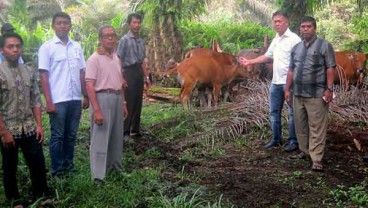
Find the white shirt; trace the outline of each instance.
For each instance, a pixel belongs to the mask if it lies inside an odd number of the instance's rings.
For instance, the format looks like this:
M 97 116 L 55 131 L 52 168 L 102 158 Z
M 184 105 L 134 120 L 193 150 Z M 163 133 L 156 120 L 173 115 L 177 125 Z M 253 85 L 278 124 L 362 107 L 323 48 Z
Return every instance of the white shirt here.
M 273 59 L 273 73 L 272 84 L 286 84 L 287 73 L 289 68 L 289 65 L 291 52 L 292 47 L 301 41 L 300 37 L 296 34 L 287 29 L 283 35 L 281 36 L 277 33 L 275 37 L 272 41 L 266 53 L 265 54 L 266 57 Z
M 38 70 L 45 70 L 49 72 L 49 82 L 52 100 L 54 104 L 57 103 L 74 100 L 81 100 L 82 98 L 80 76 L 80 71 L 85 70 L 86 64 L 80 44 L 74 41 L 69 38 L 68 42 L 65 46 L 62 42 L 56 35 L 52 39 L 44 43 L 40 48 L 38 52 Z

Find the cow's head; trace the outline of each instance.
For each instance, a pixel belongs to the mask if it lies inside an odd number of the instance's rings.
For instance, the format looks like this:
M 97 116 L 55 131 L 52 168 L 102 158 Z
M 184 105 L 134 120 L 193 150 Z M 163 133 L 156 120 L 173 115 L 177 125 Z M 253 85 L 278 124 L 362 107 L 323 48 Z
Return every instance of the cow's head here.
M 357 53 L 350 53 L 352 54 L 348 54 L 348 58 L 352 61 L 355 69 L 357 73 L 365 73 L 366 69 L 367 54 Z
M 171 77 L 170 76 L 176 69 L 176 67 L 180 64 L 178 63 L 173 59 L 170 59 L 165 66 L 165 70 L 160 73 L 160 75 L 164 77 L 165 78 Z
M 367 55 L 365 54 L 355 52 L 357 53 L 348 54 L 348 58 L 353 62 L 354 68 L 356 70 L 356 74 L 358 78 L 358 84 L 362 83 L 364 78 L 366 75 L 366 69 Z

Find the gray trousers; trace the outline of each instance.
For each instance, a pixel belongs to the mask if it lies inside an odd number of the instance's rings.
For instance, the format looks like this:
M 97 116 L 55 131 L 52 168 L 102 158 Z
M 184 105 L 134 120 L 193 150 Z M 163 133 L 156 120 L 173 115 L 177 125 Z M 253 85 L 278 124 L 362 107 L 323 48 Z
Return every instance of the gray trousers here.
M 300 150 L 308 155 L 309 154 L 313 162 L 321 162 L 324 154 L 326 139 L 328 120 L 329 105 L 325 103 L 322 98 L 310 98 L 300 97 L 294 96 L 294 117 L 296 132 Z
M 96 95 L 102 114 L 104 118 L 103 125 L 96 125 L 93 118 L 94 112 L 93 108 L 90 108 L 91 130 L 90 158 L 90 162 L 92 177 L 92 179 L 104 179 L 107 171 L 114 168 L 117 171 L 122 171 L 122 162 L 123 140 L 123 126 L 124 118 L 122 108 L 122 99 L 120 95 L 105 93 L 97 93 Z

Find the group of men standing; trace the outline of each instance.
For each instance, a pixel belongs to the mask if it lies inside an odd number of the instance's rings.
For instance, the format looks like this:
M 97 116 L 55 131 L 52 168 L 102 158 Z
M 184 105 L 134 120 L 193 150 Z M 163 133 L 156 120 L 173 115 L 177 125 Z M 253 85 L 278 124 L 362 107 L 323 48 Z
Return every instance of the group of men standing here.
M 311 169 L 315 171 L 323 171 L 322 159 L 324 154 L 328 121 L 328 107 L 332 99 L 334 71 L 336 65 L 334 49 L 330 43 L 316 36 L 316 20 L 312 17 L 306 16 L 301 19 L 300 30 L 300 37 L 289 30 L 289 20 L 287 14 L 281 11 L 276 11 L 272 16 L 274 29 L 277 33 L 265 54 L 254 59 L 249 60 L 243 58 L 239 61 L 245 66 L 258 63 L 264 63 L 273 60 L 273 76 L 270 88 L 270 115 L 272 134 L 272 140 L 264 147 L 269 149 L 275 147 L 282 146 L 283 142 L 282 134 L 281 115 L 285 100 L 287 101 L 288 107 L 289 117 L 288 121 L 289 139 L 288 145 L 285 146 L 284 152 L 301 151 L 297 154 L 290 157 L 294 159 L 303 159 L 310 155 L 312 162 Z
M 70 15 L 60 11 L 52 18 L 52 27 L 55 33 L 54 37 L 41 46 L 38 53 L 38 71 L 23 64 L 21 57 L 23 41 L 10 24 L 3 25 L 0 46 L 2 54 L 0 68 L 0 129 L 4 187 L 6 196 L 14 207 L 23 207 L 17 187 L 16 174 L 18 159 L 18 149 L 21 148 L 30 172 L 32 184 L 31 190 L 34 198 L 45 197 L 44 204 L 49 202 L 49 192 L 46 180 L 46 171 L 42 145 L 44 138 L 41 117 L 41 106 L 40 91 L 38 87 L 38 72 L 46 102 L 46 111 L 49 115 L 51 130 L 50 147 L 51 165 L 51 175 L 57 177 L 76 171 L 73 164 L 74 149 L 82 108 L 87 109 L 90 104 L 91 132 L 90 161 L 92 180 L 102 184 L 108 170 L 122 171 L 122 159 L 123 137 L 127 135 L 134 137 L 141 137 L 140 120 L 144 82 L 150 86 L 150 81 L 144 60 L 145 56 L 144 42 L 139 36 L 142 19 L 140 15 L 133 13 L 128 16 L 127 21 L 130 31 L 121 38 L 117 47 L 117 33 L 111 25 L 102 25 L 98 31 L 99 49 L 85 62 L 81 45 L 70 39 L 69 34 L 72 26 Z M 312 160 L 312 170 L 319 171 L 323 170 L 322 161 L 325 146 L 329 104 L 332 100 L 333 72 L 336 65 L 334 50 L 330 43 L 316 36 L 316 19 L 306 16 L 301 20 L 300 29 L 301 38 L 289 30 L 289 18 L 284 12 L 278 11 L 273 14 L 273 27 L 277 33 L 266 53 L 252 60 L 241 58 L 240 63 L 245 66 L 273 60 L 273 77 L 270 89 L 270 115 L 272 134 L 272 140 L 264 147 L 271 148 L 283 145 L 281 118 L 281 114 L 285 99 L 288 103 L 289 119 L 289 141 L 284 151 L 289 152 L 301 150 L 291 158 L 302 159 L 309 155 Z
M 51 131 L 51 137 L 49 143 L 51 162 L 51 175 L 56 178 L 75 172 L 73 160 L 74 156 L 74 150 L 82 109 L 87 109 L 90 104 L 91 130 L 90 161 L 91 165 L 92 179 L 99 183 L 103 182 L 107 171 L 111 170 L 122 171 L 122 152 L 124 135 L 135 137 L 142 136 L 140 130 L 140 118 L 144 83 L 150 85 L 147 70 L 144 63 L 145 55 L 144 42 L 139 36 L 142 18 L 138 13 L 129 14 L 127 22 L 130 30 L 120 41 L 117 48 L 117 35 L 114 28 L 109 25 L 103 25 L 98 31 L 99 50 L 93 54 L 85 61 L 81 45 L 69 38 L 69 34 L 72 25 L 70 16 L 66 13 L 60 12 L 53 16 L 52 27 L 55 32 L 54 37 L 43 44 L 38 51 L 38 71 L 27 66 L 20 61 L 22 51 L 23 41 L 10 24 L 4 24 L 2 29 L 13 29 L 0 38 L 0 46 L 2 57 L 0 67 L 0 124 L 1 150 L 3 161 L 4 183 L 5 195 L 13 207 L 22 208 L 23 204 L 17 186 L 16 174 L 18 159 L 18 150 L 21 149 L 30 171 L 31 181 L 31 193 L 35 200 L 44 196 L 43 204 L 52 203 L 46 179 L 46 169 L 42 146 L 44 139 L 41 116 L 41 106 L 40 91 L 38 85 L 39 77 L 46 103 L 45 109 L 49 116 Z

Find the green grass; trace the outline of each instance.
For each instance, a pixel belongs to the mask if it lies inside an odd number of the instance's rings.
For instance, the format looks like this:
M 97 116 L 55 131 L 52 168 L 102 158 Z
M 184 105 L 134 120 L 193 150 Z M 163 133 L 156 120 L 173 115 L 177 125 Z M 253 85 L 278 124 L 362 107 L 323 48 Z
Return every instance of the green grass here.
M 165 88 L 158 86 L 153 86 L 148 90 L 154 93 L 163 93 L 169 95 L 175 96 L 179 96 L 180 92 L 180 88 Z
M 98 186 L 92 183 L 89 162 L 89 122 L 88 111 L 84 111 L 80 125 L 75 152 L 75 165 L 78 173 L 61 179 L 48 177 L 48 183 L 55 193 L 55 197 L 58 202 L 56 208 L 65 208 L 76 207 L 80 208 L 135 207 L 181 207 L 185 208 L 198 207 L 231 207 L 228 202 L 224 203 L 221 193 L 214 193 L 199 184 L 200 178 L 206 176 L 199 173 L 191 174 L 184 163 L 207 158 L 215 158 L 222 157 L 226 154 L 221 144 L 229 142 L 240 148 L 250 148 L 248 142 L 254 140 L 268 140 L 271 133 L 269 128 L 251 128 L 247 134 L 233 140 L 219 139 L 211 137 L 197 141 L 194 145 L 182 150 L 178 157 L 181 166 L 173 168 L 173 164 L 168 164 L 169 160 L 159 160 L 166 154 L 158 147 L 150 147 L 141 154 L 137 155 L 129 146 L 125 146 L 123 158 L 124 168 L 124 174 L 112 173 L 107 174 L 106 183 L 102 186 Z M 201 131 L 211 131 L 215 129 L 214 121 L 222 117 L 211 116 L 206 122 L 201 122 L 205 115 L 201 115 L 197 112 L 184 112 L 181 105 L 155 103 L 143 107 L 142 124 L 145 130 L 160 140 L 174 144 L 178 141 Z M 304 183 L 303 186 L 312 190 L 322 189 L 331 196 L 326 201 L 326 205 L 339 207 L 355 204 L 363 207 L 367 205 L 367 182 L 351 187 L 338 186 L 334 189 L 326 185 L 323 180 L 317 178 L 315 183 Z M 20 161 L 18 167 L 19 188 L 23 196 L 27 194 L 30 183 L 28 176 L 28 169 L 20 153 Z M 300 186 L 299 181 L 306 177 L 310 177 L 309 173 L 295 171 L 287 177 L 281 175 L 276 177 L 283 178 L 282 182 L 289 184 L 294 188 Z M 48 116 L 43 114 L 43 122 L 46 138 L 44 146 L 44 151 L 47 167 L 49 167 L 49 159 L 48 142 L 50 137 Z M 0 207 L 6 207 L 4 192 L 0 190 Z M 164 171 L 172 173 L 169 179 L 165 177 Z M 29 207 L 37 207 L 36 203 Z M 186 185 L 182 185 L 183 180 Z
M 113 173 L 108 173 L 104 186 L 97 186 L 92 182 L 89 163 L 89 118 L 88 111 L 83 111 L 82 117 L 79 129 L 75 151 L 75 166 L 77 170 L 76 174 L 67 176 L 61 179 L 57 178 L 51 178 L 48 172 L 48 181 L 49 185 L 55 194 L 55 199 L 59 202 L 55 207 L 62 208 L 79 207 L 77 208 L 108 207 L 230 207 L 223 205 L 221 196 L 211 195 L 205 188 L 195 184 L 193 179 L 191 184 L 184 189 L 174 182 L 165 181 L 160 175 L 163 169 L 167 168 L 165 164 L 155 164 L 150 167 L 136 168 L 140 162 L 161 157 L 162 153 L 154 147 L 139 155 L 135 155 L 133 151 L 129 149 L 124 149 L 123 164 L 124 162 L 124 174 Z M 146 129 L 153 123 L 172 118 L 177 117 L 190 119 L 193 116 L 188 113 L 183 112 L 181 106 L 176 106 L 165 104 L 154 104 L 144 107 L 142 117 L 142 124 Z M 28 178 L 28 169 L 20 152 L 20 159 L 18 167 L 18 179 L 21 180 L 19 187 L 22 196 L 26 196 L 31 183 Z M 43 124 L 45 131 L 44 153 L 46 161 L 47 168 L 49 168 L 50 160 L 48 146 L 50 135 L 48 115 L 43 114 Z M 174 126 L 172 130 L 158 135 L 158 139 L 166 139 L 162 136 L 172 134 L 175 136 L 184 136 L 189 134 L 193 131 L 188 129 L 184 119 L 180 127 Z M 192 177 L 181 171 L 177 172 L 177 180 Z M 6 207 L 3 189 L 0 192 L 0 207 Z M 38 207 L 36 203 L 29 207 Z M 128 167 L 134 167 L 130 170 Z

